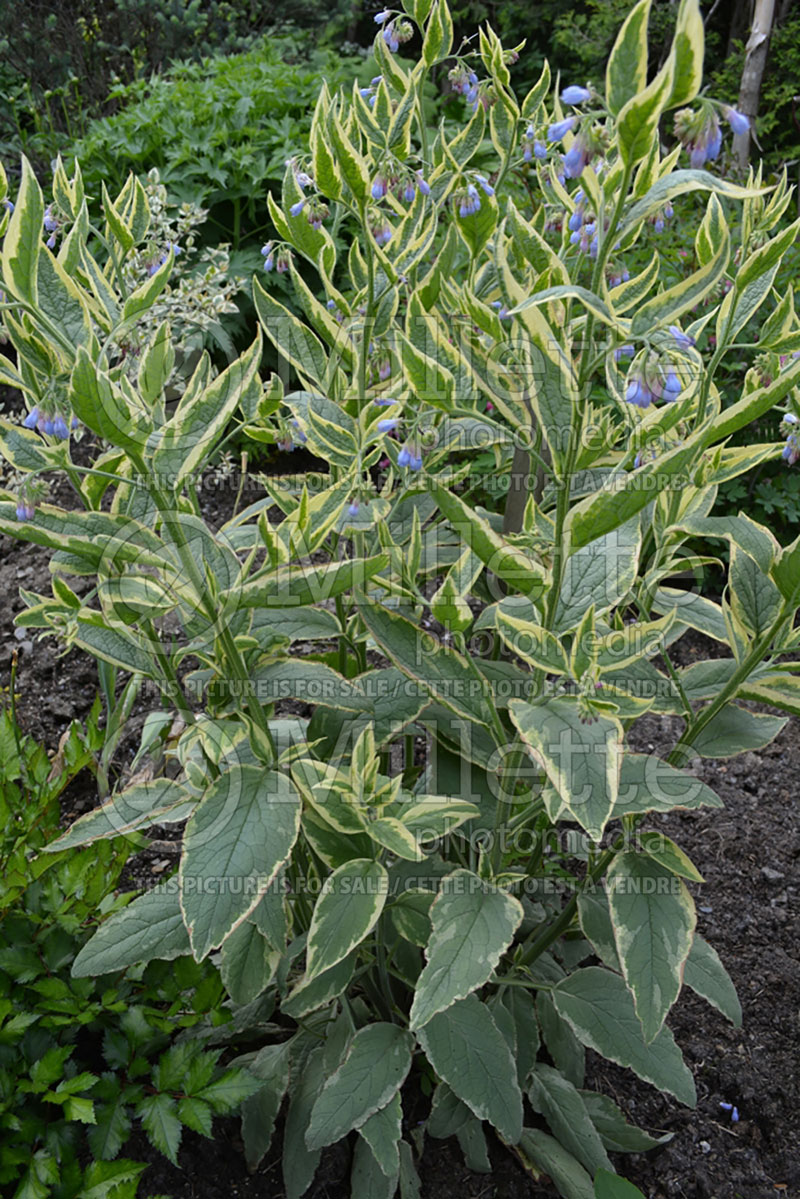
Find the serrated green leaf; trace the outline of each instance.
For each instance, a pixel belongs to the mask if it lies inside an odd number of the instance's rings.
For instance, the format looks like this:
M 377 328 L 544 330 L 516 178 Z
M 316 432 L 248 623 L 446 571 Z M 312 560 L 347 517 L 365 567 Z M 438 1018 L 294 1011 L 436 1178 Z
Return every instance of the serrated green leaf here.
M 175 890 L 160 890 L 156 888 L 140 896 L 125 908 L 105 921 L 79 952 L 72 966 L 73 977 L 84 977 L 103 974 L 122 969 L 141 961 L 148 961 L 154 958 L 169 960 L 189 954 L 190 945 L 179 904 L 179 896 Z

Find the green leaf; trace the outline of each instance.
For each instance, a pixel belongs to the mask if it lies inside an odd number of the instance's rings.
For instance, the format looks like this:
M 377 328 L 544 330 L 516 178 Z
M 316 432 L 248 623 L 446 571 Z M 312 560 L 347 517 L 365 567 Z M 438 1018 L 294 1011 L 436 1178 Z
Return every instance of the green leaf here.
M 597 1168 L 612 1167 L 599 1135 L 588 1114 L 579 1091 L 557 1070 L 543 1063 L 537 1063 L 532 1075 L 528 1094 L 532 1107 L 545 1118 L 553 1134 L 565 1149 L 570 1152 L 593 1176 Z
M 94 1105 L 91 1100 L 71 1094 L 64 1104 L 63 1110 L 65 1119 L 91 1125 L 96 1123 Z
M 558 632 L 566 632 L 577 626 L 590 604 L 594 604 L 598 616 L 617 604 L 627 593 L 635 581 L 641 541 L 637 520 L 632 520 L 578 548 L 568 559 L 560 589 L 553 628 Z
M 102 439 L 132 455 L 135 460 L 140 460 L 146 442 L 147 430 L 144 418 L 135 416 L 124 394 L 94 362 L 83 345 L 79 346 L 69 383 L 68 402 L 76 417 Z
M 683 881 L 646 854 L 626 852 L 617 855 L 608 871 L 609 905 L 617 949 L 624 978 L 633 995 L 635 1008 L 642 1026 L 645 1041 L 649 1044 L 656 1038 L 672 1005 L 680 992 L 685 962 L 691 948 L 696 921 L 694 902 Z
M 286 1199 L 301 1199 L 312 1182 L 321 1154 L 320 1150 L 311 1151 L 306 1147 L 305 1136 L 311 1113 L 325 1081 L 324 1047 L 320 1046 L 310 1053 L 298 1079 L 293 1078 L 291 1096 L 284 1129 L 282 1168 Z
M 351 1175 L 351 1199 L 392 1199 L 396 1192 L 398 1177 L 397 1171 L 390 1177 L 386 1176 L 366 1139 L 359 1137 L 354 1148 Z
M 9 220 L 2 246 L 2 272 L 5 285 L 11 295 L 26 300 L 35 307 L 37 303 L 38 260 L 41 251 L 44 208 L 42 193 L 27 157 L 22 156 L 21 167 L 21 182 L 14 210 Z
M 594 1185 L 594 1193 L 595 1199 L 645 1199 L 643 1193 L 633 1184 L 627 1180 L 604 1170 L 599 1170 L 595 1176 Z
M 622 978 L 599 967 L 589 967 L 578 970 L 554 987 L 551 994 L 557 1010 L 584 1044 L 617 1064 L 630 1068 L 646 1081 L 691 1107 L 697 1102 L 694 1082 L 669 1029 L 665 1026 L 649 1046 L 645 1043 L 632 998 Z
M 251 578 L 241 589 L 238 602 L 241 607 L 262 608 L 293 608 L 321 603 L 355 587 L 365 587 L 369 580 L 387 568 L 389 561 L 388 554 L 379 554 L 367 559 L 352 559 L 326 564 L 319 568 L 313 566 L 273 568 L 263 575 Z
M 430 490 L 442 513 L 462 540 L 493 574 L 524 595 L 540 595 L 544 587 L 544 570 L 532 557 L 500 536 L 484 518 L 452 491 L 431 480 Z
M 382 864 L 366 859 L 355 859 L 346 863 L 331 874 L 326 881 L 326 885 L 315 906 L 308 935 L 307 952 L 306 981 L 313 979 L 343 960 L 368 934 L 376 923 L 383 909 L 388 891 L 388 875 Z
M 676 808 L 694 809 L 703 806 L 722 809 L 723 803 L 709 787 L 694 775 L 681 771 L 655 755 L 626 753 L 622 759 L 619 793 L 614 812 L 614 818 L 650 811 L 666 812 Z
M 273 949 L 254 923 L 248 920 L 238 926 L 222 945 L 220 964 L 220 973 L 228 993 L 237 1004 L 246 1005 L 262 993 L 272 980 L 281 955 Z
M 188 818 L 196 802 L 184 787 L 165 778 L 133 785 L 74 822 L 62 836 L 42 847 L 42 852 L 58 852 L 98 840 L 121 836 L 140 828 L 159 823 L 178 823 Z
M 298 1020 L 340 995 L 350 984 L 355 968 L 357 953 L 352 953 L 332 967 L 311 979 L 301 978 L 286 998 L 281 1003 L 282 1012 L 294 1019 Z
M 633 95 L 620 110 L 617 119 L 617 133 L 621 158 L 629 168 L 649 154 L 653 137 L 657 129 L 660 116 L 666 105 L 673 86 L 675 63 L 674 49 L 666 62 L 649 86 Z
M 239 1107 L 241 1103 L 261 1089 L 259 1080 L 243 1069 L 234 1067 L 227 1070 L 218 1078 L 198 1092 L 196 1096 L 208 1104 L 216 1114 L 227 1115 Z
M 182 1127 L 175 1111 L 176 1106 L 175 1101 L 171 1096 L 162 1093 L 145 1097 L 139 1101 L 136 1108 L 137 1114 L 141 1117 L 143 1126 L 154 1146 L 174 1165 L 178 1165 L 178 1153 L 182 1136 Z
M 611 113 L 616 116 L 626 103 L 646 87 L 648 50 L 647 29 L 651 0 L 639 0 L 628 15 L 618 34 L 607 63 L 606 74 L 606 103 Z
M 106 974 L 140 962 L 155 959 L 170 960 L 190 953 L 189 939 L 180 908 L 178 892 L 174 889 L 161 889 L 157 887 L 137 898 L 125 908 L 105 921 L 78 953 L 72 966 L 72 976 L 79 977 Z
M 521 700 L 510 700 L 509 714 L 521 737 L 536 761 L 543 766 L 550 782 L 573 816 L 595 841 L 599 841 L 617 800 L 620 776 L 622 729 L 618 721 L 607 717 L 600 717 L 591 724 L 582 724 L 577 701 L 565 698 L 554 698 L 543 703 L 531 704 Z
M 577 1160 L 555 1139 L 539 1129 L 524 1128 L 519 1145 L 519 1152 L 536 1168 L 536 1177 L 541 1170 L 548 1174 L 564 1199 L 595 1199 L 591 1177 Z
M 715 1007 L 737 1028 L 742 1025 L 742 1009 L 734 986 L 715 949 L 696 933 L 686 963 L 684 973 L 684 983 Z
M 730 236 L 723 217 L 722 230 L 723 236 L 713 257 L 694 273 L 666 290 L 657 294 L 638 307 L 631 323 L 631 336 L 641 337 L 655 326 L 665 326 L 677 321 L 681 315 L 692 310 L 716 288 L 725 275 L 730 257 Z M 715 205 L 719 208 L 719 202 L 713 194 L 708 204 L 710 208 Z
M 82 1199 L 107 1199 L 119 1194 L 119 1189 L 127 1184 L 134 1184 L 142 1172 L 147 1168 L 147 1164 L 122 1159 L 113 1162 L 101 1161 L 91 1161 L 84 1171 L 80 1194 Z
M 729 704 L 714 716 L 701 732 L 692 739 L 692 748 L 703 758 L 725 758 L 734 756 L 749 750 L 762 749 L 773 741 L 786 725 L 787 719 L 754 713 L 735 704 Z
M 576 1087 L 583 1086 L 586 1068 L 584 1047 L 575 1036 L 570 1026 L 558 1013 L 549 992 L 539 991 L 536 996 L 536 1012 L 545 1045 L 556 1066 L 567 1079 Z M 556 964 L 552 963 L 555 967 L 554 977 L 558 979 L 562 976 Z M 548 982 L 554 976 L 547 974 Z
M 732 544 L 729 577 L 729 593 L 731 606 L 735 616 L 754 637 L 758 637 L 772 626 L 780 613 L 783 601 L 778 588 L 755 559 L 735 544 Z
M 488 1008 L 474 995 L 470 995 L 434 1017 L 415 1034 L 435 1071 L 480 1120 L 488 1119 L 507 1141 L 514 1144 L 519 1140 L 522 1130 L 522 1095 L 517 1082 L 514 1064 L 507 1042 L 497 1027 Z
M 432 931 L 426 950 L 427 962 L 419 978 L 409 1020 L 411 1029 L 420 1027 L 457 1000 L 464 998 L 488 980 L 511 941 L 523 917 L 522 904 L 506 892 L 492 887 L 469 870 L 457 870 L 441 882 L 440 890 L 430 910 Z
M 446 0 L 437 0 L 427 25 L 422 50 L 422 59 L 428 69 L 438 61 L 447 57 L 450 53 L 453 36 L 453 23 Z
M 131 1130 L 131 1121 L 125 1100 L 117 1085 L 116 1094 L 106 1102 L 98 1102 L 96 1125 L 87 1131 L 88 1142 L 93 1156 L 105 1160 L 111 1160 L 115 1158 L 128 1138 Z
M 314 1150 L 336 1142 L 353 1129 L 360 1128 L 368 1119 L 387 1105 L 400 1089 L 410 1069 L 414 1042 L 410 1033 L 396 1025 L 377 1023 L 368 1025 L 357 1032 L 349 1044 L 344 1060 L 326 1082 L 313 1108 L 305 1139 L 308 1148 Z
M 687 169 L 670 172 L 655 182 L 642 199 L 636 202 L 628 212 L 620 228 L 620 237 L 625 235 L 664 206 L 666 202 L 679 195 L 698 190 L 711 191 L 718 195 L 732 199 L 742 199 L 765 194 L 770 188 L 749 188 L 732 183 L 703 170 Z
M 177 491 L 188 477 L 197 472 L 208 459 L 216 443 L 223 434 L 242 399 L 252 386 L 259 387 L 258 370 L 262 352 L 262 341 L 260 330 L 252 346 L 206 387 L 194 394 L 188 402 L 180 401 L 171 420 L 160 432 L 158 443 L 152 455 L 152 469 L 156 475 L 169 479 L 171 489 Z
M 184 848 L 179 871 L 182 908 L 196 960 L 200 961 L 222 943 L 259 903 L 262 896 L 289 855 L 299 832 L 301 806 L 298 794 L 287 776 L 250 766 L 233 767 L 211 783 L 189 821 L 184 834 Z
M 253 294 L 256 310 L 265 332 L 281 355 L 305 378 L 310 379 L 319 389 L 326 390 L 328 381 L 328 358 L 322 343 L 311 330 L 285 307 L 266 292 L 255 277 L 253 283 Z
M 249 1066 L 250 1072 L 263 1084 L 256 1093 L 244 1100 L 242 1107 L 242 1135 L 248 1169 L 255 1170 L 270 1147 L 276 1119 L 289 1084 L 290 1058 L 290 1041 L 285 1041 L 276 1045 L 268 1045 L 261 1049 Z
M 359 606 L 360 615 L 367 629 L 378 645 L 407 676 L 418 681 L 424 691 L 460 716 L 483 725 L 491 725 L 493 720 L 489 685 L 464 656 L 441 643 L 432 635 L 398 614 L 378 604 L 361 602 Z
M 672 89 L 665 108 L 673 108 L 688 104 L 694 99 L 702 86 L 704 50 L 704 24 L 699 8 L 698 0 L 681 0 L 676 22 L 673 46 L 675 61 Z
M 652 1136 L 628 1123 L 619 1107 L 604 1095 L 585 1090 L 580 1092 L 588 1113 L 599 1133 L 607 1151 L 639 1153 L 660 1145 L 668 1143 L 673 1137 L 673 1133 L 666 1133 L 658 1137 Z
M 400 1169 L 400 1151 L 399 1146 L 402 1130 L 402 1106 L 399 1090 L 384 1108 L 378 1111 L 359 1127 L 359 1133 L 369 1145 L 371 1150 L 383 1173 L 388 1178 L 394 1178 Z

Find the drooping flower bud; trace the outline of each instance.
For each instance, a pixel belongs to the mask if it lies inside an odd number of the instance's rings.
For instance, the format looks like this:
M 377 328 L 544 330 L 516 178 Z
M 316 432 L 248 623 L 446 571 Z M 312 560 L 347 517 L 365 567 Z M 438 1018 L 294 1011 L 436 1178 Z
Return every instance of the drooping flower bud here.
M 724 115 L 735 134 L 741 136 L 747 133 L 750 128 L 750 121 L 747 115 L 732 107 L 728 107 L 723 110 Z
M 627 402 L 640 408 L 645 409 L 649 407 L 652 400 L 652 395 L 641 376 L 635 374 L 629 382 L 625 397 Z
M 683 349 L 688 349 L 696 344 L 695 339 L 689 335 L 682 332 L 678 326 L 674 325 L 670 325 L 668 329 L 678 346 Z
M 561 99 L 562 103 L 575 106 L 587 102 L 591 97 L 591 93 L 589 89 L 576 85 L 571 85 L 562 90 L 561 95 Z
M 39 418 L 39 411 L 38 406 L 35 406 L 28 414 L 22 423 L 25 428 L 32 430 L 36 428 Z
M 665 401 L 670 402 L 676 401 L 679 397 L 682 391 L 682 384 L 673 366 L 668 366 L 666 373 L 666 377 L 662 386 L 662 396 Z
M 571 131 L 577 122 L 578 118 L 573 115 L 558 122 L 551 124 L 548 129 L 548 141 L 555 142 L 561 140 L 567 132 Z

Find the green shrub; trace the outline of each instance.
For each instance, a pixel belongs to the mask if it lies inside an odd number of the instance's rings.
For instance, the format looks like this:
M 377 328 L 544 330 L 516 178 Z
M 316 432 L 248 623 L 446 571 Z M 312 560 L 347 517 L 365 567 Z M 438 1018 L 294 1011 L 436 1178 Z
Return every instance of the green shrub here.
M 198 965 L 189 959 L 101 979 L 73 979 L 71 965 L 102 919 L 122 910 L 133 896 L 114 893 L 135 842 L 121 838 L 103 840 L 90 849 L 44 855 L 39 852 L 60 834 L 59 795 L 76 775 L 91 764 L 104 739 L 97 725 L 97 704 L 85 732 L 73 721 L 52 763 L 43 748 L 20 730 L 11 709 L 0 710 L 0 1137 L 3 1145 L 0 1188 L 23 1199 L 67 1199 L 87 1193 L 124 1199 L 136 1194 L 136 1181 L 146 1165 L 118 1157 L 137 1119 L 157 1148 L 175 1162 L 183 1126 L 210 1136 L 213 1115 L 230 1111 L 255 1088 L 252 1080 L 239 1069 L 225 1070 L 218 1065 L 221 1049 L 205 1049 L 202 1038 L 176 1042 L 176 1035 L 206 1024 L 209 1030 L 231 1018 L 221 1007 L 225 994 L 218 972 L 210 963 Z
M 468 1161 L 488 1169 L 484 1121 L 566 1197 L 608 1194 L 609 1150 L 653 1146 L 606 1097 L 584 1088 L 586 1046 L 692 1107 L 696 1085 L 665 1020 L 686 985 L 739 1025 L 742 1009 L 718 955 L 696 930 L 696 867 L 662 831 L 660 813 L 722 804 L 687 764 L 765 747 L 786 721 L 751 709 L 750 700 L 800 713 L 794 655 L 800 645 L 800 539 L 787 546 L 742 512 L 722 522 L 709 517 L 720 486 L 782 450 L 781 443 L 731 446 L 730 437 L 776 408 L 785 416 L 786 452 L 800 458 L 799 329 L 791 290 L 761 319 L 799 225 L 779 228 L 791 198 L 786 183 L 737 185 L 661 151 L 659 117 L 677 108 L 704 158 L 724 106 L 702 95 L 703 25 L 697 0 L 680 0 L 674 44 L 648 84 L 647 0 L 641 0 L 617 38 L 603 92 L 572 85 L 553 97 L 549 67 L 525 96 L 511 89 L 513 55 L 488 28 L 458 54 L 446 0 L 406 0 L 408 19 L 387 14 L 374 46 L 381 77 L 367 92 L 320 90 L 307 147 L 289 163 L 269 210 L 278 234 L 264 262 L 292 288 L 302 320 L 280 302 L 269 270 L 252 284 L 260 325 L 249 347 L 220 374 L 204 354 L 174 407 L 167 398 L 173 347 L 163 324 L 143 351 L 135 378 L 119 348 L 120 312 L 151 308 L 168 284 L 172 257 L 123 304 L 114 291 L 146 228 L 146 195 L 133 175 L 106 216 L 106 253 L 120 267 L 98 279 L 81 176 L 58 169 L 54 185 L 72 224 L 56 258 L 41 240 L 44 196 L 27 162 L 3 243 L 4 321 L 21 366 L 0 358 L 0 370 L 39 411 L 19 425 L 0 420 L 1 451 L 25 478 L 19 494 L 0 495 L 0 531 L 52 548 L 52 595 L 28 596 L 26 619 L 144 681 L 160 704 L 143 733 L 142 751 L 161 743 L 171 769 L 145 793 L 132 784 L 74 823 L 49 849 L 58 853 L 185 818 L 179 872 L 105 921 L 72 963 L 76 979 L 192 956 L 197 966 L 218 957 L 239 1030 L 253 1039 L 241 1060 L 262 1084 L 243 1107 L 243 1139 L 251 1166 L 263 1159 L 285 1099 L 283 1182 L 292 1199 L 308 1190 L 324 1147 L 350 1141 L 354 1196 L 388 1196 L 420 1187 L 402 1112 L 406 1078 L 435 1097 L 424 1129 L 430 1137 L 459 1136 Z M 254 437 L 304 443 L 328 465 L 209 528 L 195 486 L 235 421 Z M 692 273 L 666 274 L 656 247 L 629 273 L 628 253 L 700 192 Z M 697 536 L 723 537 L 731 549 L 727 584 L 717 603 L 686 590 Z M 462 128 L 429 130 L 421 103 L 426 73 L 444 69 L 471 105 Z M 511 483 L 502 515 L 478 510 L 462 498 L 474 452 L 491 452 Z M 724 407 L 719 382 L 756 316 L 760 350 L 778 356 L 769 379 L 756 364 L 744 373 L 736 402 Z M 643 716 L 676 716 L 681 727 L 664 757 L 637 753 L 631 736 Z M 679 670 L 669 648 L 690 627 L 734 651 Z M 65 469 L 75 483 L 83 511 L 36 503 L 37 477 Z M 89 464 L 74 461 L 65 424 L 73 415 L 110 446 Z M 263 333 L 281 356 L 281 373 L 261 383 Z M 418 62 L 393 53 L 415 33 L 422 33 Z M 93 580 L 86 596 L 70 590 L 70 571 Z
M 287 159 L 295 155 L 306 140 L 321 77 L 337 84 L 370 73 L 362 58 L 343 58 L 328 51 L 314 51 L 307 39 L 296 37 L 269 37 L 245 54 L 208 56 L 198 63 L 182 63 L 163 74 L 155 74 L 118 88 L 111 94 L 121 107 L 115 115 L 93 121 L 84 138 L 73 144 L 72 151 L 79 157 L 87 190 L 99 193 L 102 182 L 111 190 L 120 190 L 130 171 L 143 175 L 155 167 L 171 196 L 210 209 L 210 223 L 216 235 L 238 249 L 244 233 L 257 237 L 271 231 L 266 206 L 267 190 L 281 180 Z
M 112 86 L 165 69 L 174 59 L 200 59 L 213 52 L 224 54 L 244 51 L 267 30 L 317 26 L 337 14 L 337 6 L 321 6 L 317 0 L 296 0 L 288 21 L 285 7 L 277 2 L 249 0 L 111 0 L 0 0 L 0 89 L 5 101 L 0 111 L 0 154 L 18 155 L 20 149 L 43 164 L 63 148 L 65 138 L 83 133 L 87 120 L 104 109 Z

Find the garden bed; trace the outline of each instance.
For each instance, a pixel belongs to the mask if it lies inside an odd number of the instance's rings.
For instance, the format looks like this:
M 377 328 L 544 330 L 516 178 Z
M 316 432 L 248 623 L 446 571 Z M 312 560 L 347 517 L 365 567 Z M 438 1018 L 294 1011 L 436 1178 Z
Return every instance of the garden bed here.
M 608 1093 L 640 1126 L 674 1132 L 673 1141 L 651 1154 L 618 1159 L 619 1169 L 653 1199 L 762 1199 L 769 1194 L 800 1196 L 800 1080 L 795 1067 L 800 1053 L 800 836 L 800 801 L 795 775 L 800 745 L 800 724 L 793 719 L 767 749 L 725 762 L 696 761 L 697 771 L 723 798 L 725 811 L 680 811 L 663 818 L 663 830 L 681 844 L 705 878 L 705 886 L 694 888 L 699 904 L 699 931 L 717 948 L 736 985 L 744 1011 L 743 1029 L 733 1029 L 716 1011 L 685 990 L 669 1021 L 694 1075 L 698 1093 L 698 1108 L 692 1112 L 590 1053 L 587 1084 Z M 17 706 L 21 726 L 53 751 L 71 719 L 85 720 L 96 693 L 95 666 L 78 650 L 61 657 L 53 640 L 38 641 L 12 622 L 23 606 L 18 587 L 49 593 L 48 551 L 0 538 L 0 588 L 7 599 L 0 620 L 0 650 L 6 687 L 12 650 L 18 649 Z M 283 1195 L 280 1166 L 280 1137 L 254 1177 L 247 1174 L 238 1136 L 238 1121 L 220 1121 L 213 1142 L 187 1132 L 176 1171 L 140 1137 L 125 1148 L 127 1156 L 152 1162 L 139 1187 L 143 1196 L 167 1193 L 178 1199 L 215 1199 L 218 1194 L 278 1199 Z M 493 1175 L 473 1174 L 465 1168 L 456 1142 L 427 1141 L 421 1168 L 424 1196 L 434 1199 L 496 1197 L 510 1199 L 556 1195 L 549 1184 L 532 1182 L 498 1143 L 492 1147 Z M 309 1197 L 336 1199 L 349 1195 L 349 1163 L 340 1147 L 327 1153 Z M 667 719 L 647 717 L 636 726 L 637 749 L 664 752 L 675 739 Z M 91 777 L 86 772 L 64 795 L 65 817 L 72 820 L 95 803 Z M 694 634 L 680 642 L 675 657 L 681 665 L 722 651 Z M 160 851 L 150 851 L 136 863 L 135 878 L 145 883 L 173 865 Z M 206 515 L 211 523 L 224 500 L 213 494 Z M 735 1124 L 720 1103 L 735 1104 L 741 1117 Z M 421 1095 L 412 1115 L 421 1121 L 428 1111 Z

